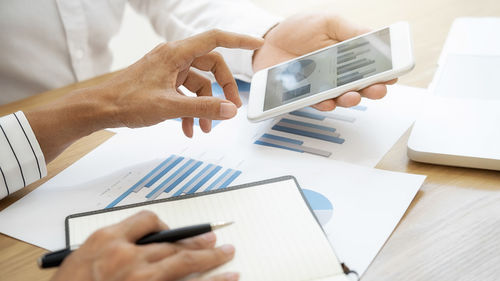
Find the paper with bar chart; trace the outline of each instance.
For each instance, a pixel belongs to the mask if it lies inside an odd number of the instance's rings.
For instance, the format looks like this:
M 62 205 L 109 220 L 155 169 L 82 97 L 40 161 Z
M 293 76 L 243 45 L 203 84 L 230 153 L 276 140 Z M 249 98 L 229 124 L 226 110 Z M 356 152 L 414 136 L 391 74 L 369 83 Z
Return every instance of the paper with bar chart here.
M 260 123 L 250 123 L 246 117 L 246 112 L 240 111 L 234 119 L 225 121 L 217 128 L 218 133 L 213 135 L 212 140 L 216 142 L 230 142 L 237 143 L 241 146 L 253 146 L 255 150 L 264 150 L 271 154 L 276 150 L 285 150 L 290 153 L 301 154 L 309 154 L 318 157 L 328 158 L 366 166 L 374 167 L 412 124 L 416 118 L 419 109 L 426 95 L 424 90 L 417 88 L 396 85 L 389 86 L 387 96 L 380 100 L 363 99 L 359 105 L 348 108 L 337 107 L 334 111 L 322 112 L 310 107 L 301 109 Z
M 306 197 L 341 259 L 361 273 L 365 270 L 400 219 L 425 177 L 378 170 L 345 163 L 306 153 L 300 154 L 279 148 L 271 153 L 266 150 L 255 150 L 254 147 L 264 147 L 250 143 L 244 146 L 232 142 L 228 135 L 216 143 L 209 142 L 223 136 L 224 130 L 217 130 L 211 135 L 200 135 L 195 139 L 188 139 L 179 133 L 178 121 L 170 121 L 161 126 L 128 131 L 116 135 L 68 168 L 4 210 L 0 214 L 0 232 L 48 249 L 55 250 L 64 246 L 64 218 L 71 214 L 173 196 L 223 188 L 229 185 L 234 185 L 286 175 L 294 175 L 303 188 Z
M 357 119 L 352 115 L 344 115 L 336 113 L 322 113 L 310 108 L 307 108 L 292 112 L 288 116 L 280 118 L 274 123 L 269 131 L 258 138 L 254 143 L 260 145 L 284 149 L 304 153 L 308 153 L 329 158 L 337 145 L 342 145 L 346 140 L 337 128 L 334 122 L 328 122 L 334 120 L 343 122 L 354 123 Z M 303 137 L 321 142 L 319 145 L 311 145 L 303 144 L 308 140 L 304 140 Z M 359 106 L 349 109 L 356 110 L 366 111 L 367 106 Z M 331 150 L 325 147 L 329 145 L 333 146 Z
M 123 181 L 114 185 L 118 191 L 122 193 L 117 196 L 117 191 L 113 190 L 110 195 L 104 193 L 101 195 L 113 198 L 105 208 L 111 208 L 116 206 L 153 200 L 188 194 L 192 194 L 201 191 L 207 191 L 220 189 L 229 186 L 242 172 L 236 169 L 222 167 L 221 165 L 207 162 L 177 155 L 171 155 L 159 163 L 155 163 L 152 168 L 142 177 L 136 182 L 132 184 Z

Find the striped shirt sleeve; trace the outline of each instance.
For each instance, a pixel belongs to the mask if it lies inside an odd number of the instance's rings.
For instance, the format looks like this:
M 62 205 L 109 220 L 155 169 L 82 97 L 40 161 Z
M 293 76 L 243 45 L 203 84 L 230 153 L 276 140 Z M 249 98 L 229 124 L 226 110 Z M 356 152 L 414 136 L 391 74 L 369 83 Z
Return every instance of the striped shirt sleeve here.
M 47 175 L 47 170 L 43 153 L 27 119 L 21 110 L 12 114 L 0 117 L 0 199 L 1 199 L 18 190 L 38 180 Z

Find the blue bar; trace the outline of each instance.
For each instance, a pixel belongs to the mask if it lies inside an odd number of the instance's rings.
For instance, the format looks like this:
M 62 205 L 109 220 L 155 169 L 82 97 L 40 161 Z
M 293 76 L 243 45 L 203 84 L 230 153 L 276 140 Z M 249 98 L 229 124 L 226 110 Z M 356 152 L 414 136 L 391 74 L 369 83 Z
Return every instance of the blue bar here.
M 214 187 L 229 173 L 234 170 L 230 169 L 227 169 L 224 173 L 215 180 L 206 190 L 207 191 L 211 190 Z
M 161 163 L 154 169 L 141 179 L 135 184 L 121 195 L 105 207 L 107 210 L 107 208 L 111 208 L 115 206 L 134 191 L 138 186 L 142 184 L 154 173 L 159 169 L 175 155 L 171 155 L 170 157 L 165 160 Z
M 293 139 L 279 136 L 270 134 L 265 134 L 261 137 L 263 137 L 276 140 L 290 143 L 298 145 L 302 145 L 303 143 L 303 141 Z
M 337 129 L 325 126 L 315 124 L 299 121 L 286 118 L 284 118 L 279 121 L 282 122 L 297 125 L 313 128 L 331 132 L 335 132 L 336 130 Z
M 253 143 L 256 144 L 271 147 L 284 149 L 302 153 L 304 151 L 284 146 L 273 144 L 266 142 L 258 140 Z
M 187 194 L 192 194 L 194 193 L 205 184 L 207 184 L 205 183 L 222 169 L 222 167 L 220 166 L 218 166 L 213 170 L 206 176 L 197 184 L 189 191 L 188 190 Z
M 148 179 L 155 173 L 160 169 L 174 157 L 176 156 L 174 155 L 172 155 L 169 157 L 161 163 L 146 175 L 141 181 L 146 181 Z M 143 188 L 141 187 L 136 191 L 134 192 L 138 192 L 138 191 Z M 139 187 L 138 185 L 137 187 Z
M 152 191 L 148 194 L 147 193 L 146 198 L 150 198 L 166 184 L 174 178 L 180 173 L 190 164 L 195 160 L 191 159 L 190 159 L 165 180 L 160 184 Z
M 274 125 L 271 129 L 292 134 L 304 136 L 326 141 L 334 143 L 340 144 L 344 143 L 344 139 L 327 135 L 311 132 L 295 129 L 277 125 Z
M 367 106 L 360 105 L 356 105 L 356 106 L 349 107 L 349 109 L 352 109 L 361 111 L 365 111 L 367 110 Z
M 242 172 L 241 171 L 237 171 L 230 176 L 230 178 L 225 181 L 218 189 L 226 188 L 229 184 L 235 180 Z
M 208 170 L 214 166 L 214 164 L 209 164 L 204 168 L 195 176 L 187 183 L 176 192 L 173 196 L 177 196 L 181 195 L 183 191 L 193 184 L 197 180 Z
M 126 197 L 133 192 L 133 190 L 139 185 L 137 184 L 132 187 L 128 189 L 128 190 L 118 197 L 113 201 L 105 207 L 105 209 L 114 207 L 115 206 L 120 202 Z
M 173 168 L 180 162 L 185 158 L 183 157 L 178 157 L 174 162 L 169 165 L 161 172 L 155 177 L 145 184 L 145 187 L 150 187 L 157 181 Z
M 293 111 L 289 113 L 289 114 L 293 115 L 307 118 L 317 120 L 323 121 L 326 117 L 322 116 L 324 115 L 316 114 L 312 113 L 303 111 Z
M 187 177 L 191 174 L 204 162 L 201 161 L 199 161 L 194 165 L 187 171 L 181 176 L 164 191 L 165 192 L 167 193 L 170 192 Z
M 145 177 L 139 181 L 117 198 L 105 207 L 105 209 L 114 207 L 115 206 L 134 191 L 136 187 L 143 183 L 147 178 L 148 177 Z

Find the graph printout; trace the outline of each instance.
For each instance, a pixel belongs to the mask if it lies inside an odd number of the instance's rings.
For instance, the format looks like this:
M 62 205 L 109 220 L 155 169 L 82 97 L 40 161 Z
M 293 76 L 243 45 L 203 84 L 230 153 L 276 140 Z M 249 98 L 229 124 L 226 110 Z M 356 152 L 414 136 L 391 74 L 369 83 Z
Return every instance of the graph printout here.
M 264 150 L 271 154 L 276 150 L 285 150 L 291 153 L 307 154 L 366 166 L 374 167 L 411 125 L 414 121 L 425 98 L 425 91 L 415 88 L 396 85 L 398 86 L 389 86 L 387 96 L 380 100 L 372 100 L 363 98 L 359 105 L 347 108 L 339 107 L 332 111 L 323 112 L 310 107 L 303 108 L 259 123 L 250 123 L 246 117 L 246 112 L 239 112 L 235 120 L 224 121 L 217 129 L 224 138 L 212 137 L 215 142 L 231 142 L 246 146 L 251 145 L 257 150 Z
M 196 138 L 188 139 L 181 134 L 178 122 L 173 121 L 167 122 L 158 127 L 146 128 L 119 133 L 71 166 L 4 210 L 0 214 L 0 232 L 41 247 L 53 250 L 65 247 L 64 220 L 67 215 L 83 212 L 210 190 L 215 190 L 235 185 L 287 175 L 294 175 L 304 190 L 304 194 L 333 246 L 341 259 L 362 274 L 392 231 L 405 211 L 422 182 L 424 177 L 378 170 L 337 161 L 321 156 L 254 144 L 250 138 L 244 144 L 236 142 L 242 133 L 259 136 L 272 127 L 262 124 L 248 124 L 239 120 L 233 120 L 240 122 L 230 130 L 222 124 L 210 135 L 200 135 Z M 321 140 L 330 145 L 345 146 L 353 139 L 344 128 L 331 126 L 340 132 L 339 138 L 346 139 L 343 144 Z M 179 212 L 189 212 L 193 210 L 179 210 Z M 167 215 L 177 217 L 176 212 Z M 167 216 L 166 223 L 173 227 L 169 221 Z M 285 118 L 294 120 L 292 115 Z M 366 113 L 372 109 L 369 105 Z M 285 126 L 294 122 L 285 122 Z
M 114 193 L 108 197 L 114 198 L 105 208 L 110 208 L 119 205 L 148 201 L 182 195 L 195 193 L 201 191 L 207 191 L 225 188 L 231 184 L 242 172 L 238 170 L 229 168 L 225 168 L 219 165 L 177 155 L 171 155 L 156 165 L 135 183 L 131 184 L 126 181 L 119 182 L 114 185 L 115 189 L 109 192 Z M 117 191 L 122 193 L 116 196 Z M 107 196 L 104 192 L 102 196 Z

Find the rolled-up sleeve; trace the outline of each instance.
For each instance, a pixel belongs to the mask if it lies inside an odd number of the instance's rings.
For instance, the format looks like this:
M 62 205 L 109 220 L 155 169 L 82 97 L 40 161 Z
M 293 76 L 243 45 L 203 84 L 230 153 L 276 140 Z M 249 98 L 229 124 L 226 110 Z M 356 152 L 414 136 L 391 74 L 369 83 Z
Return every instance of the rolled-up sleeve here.
M 207 30 L 215 28 L 238 33 L 259 37 L 263 37 L 268 30 L 278 23 L 281 19 L 256 6 L 251 2 L 247 0 L 171 0 L 167 1 L 163 0 L 128 0 L 133 8 L 140 13 L 148 17 L 157 33 L 168 40 L 179 40 Z M 253 51 L 217 48 L 217 51 L 221 53 L 237 78 L 244 80 L 249 81 L 253 75 L 252 62 Z
M 47 170 L 43 153 L 31 127 L 23 112 L 20 111 L 12 114 L 0 117 L 0 199 L 38 180 L 47 175 Z

